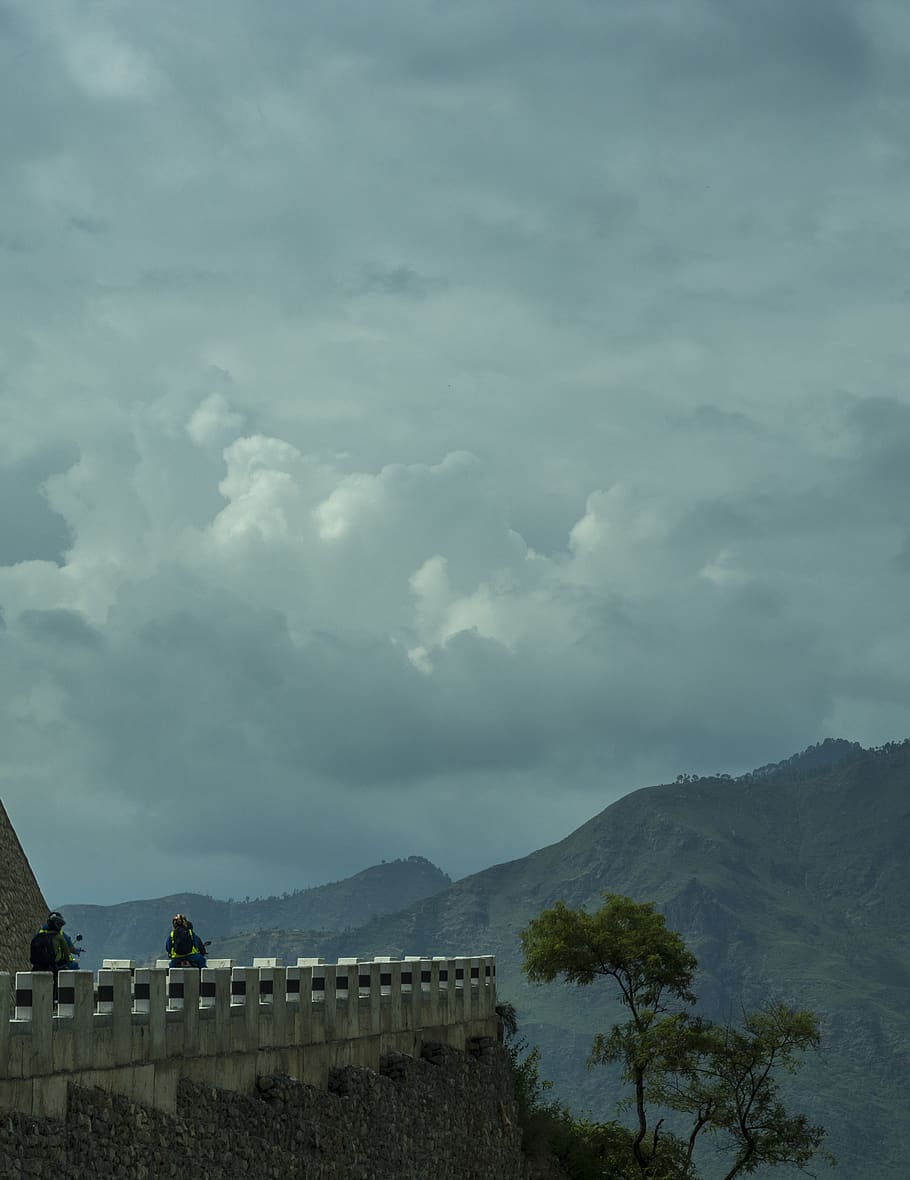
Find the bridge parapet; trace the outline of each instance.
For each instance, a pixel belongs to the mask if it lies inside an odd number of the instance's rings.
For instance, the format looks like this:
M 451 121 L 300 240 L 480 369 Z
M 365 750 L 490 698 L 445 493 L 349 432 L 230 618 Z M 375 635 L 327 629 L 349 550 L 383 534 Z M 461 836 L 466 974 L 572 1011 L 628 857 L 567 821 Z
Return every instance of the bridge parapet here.
M 496 1035 L 496 985 L 494 956 L 386 959 L 324 963 L 308 959 L 286 968 L 275 959 L 252 967 L 211 967 L 206 969 L 105 967 L 97 973 L 70 971 L 59 973 L 56 1001 L 51 973 L 16 973 L 15 1012 L 0 1011 L 0 1108 L 63 1116 L 68 1081 L 101 1086 L 147 1104 L 173 1111 L 180 1076 L 230 1089 L 251 1090 L 259 1073 L 281 1073 L 315 1084 L 325 1084 L 330 1069 L 343 1064 L 366 1065 L 378 1070 L 381 1056 L 392 1049 L 419 1056 L 423 1040 L 442 1041 L 463 1049 L 472 1038 Z M 9 976 L 0 975 L 0 1005 L 9 994 Z

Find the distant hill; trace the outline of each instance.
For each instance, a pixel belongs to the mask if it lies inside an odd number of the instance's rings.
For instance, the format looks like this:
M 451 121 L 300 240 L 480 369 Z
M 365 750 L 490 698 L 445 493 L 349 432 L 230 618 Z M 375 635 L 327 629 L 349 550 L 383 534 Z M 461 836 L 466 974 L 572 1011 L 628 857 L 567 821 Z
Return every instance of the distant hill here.
M 160 954 L 175 912 L 187 913 L 202 937 L 214 940 L 212 954 L 220 954 L 222 940 L 239 932 L 279 927 L 310 927 L 325 931 L 339 931 L 363 925 L 375 916 L 400 910 L 449 886 L 452 879 L 425 858 L 415 856 L 378 864 L 344 880 L 274 897 L 226 901 L 199 894 L 187 893 L 104 906 L 70 904 L 62 907 L 69 933 L 82 932 L 86 948 L 82 966 L 96 970 L 103 958 L 132 958 L 141 963 Z
M 584 1068 L 593 1032 L 605 1029 L 617 1015 L 604 984 L 584 988 L 532 987 L 521 977 L 518 932 L 537 912 L 562 898 L 568 905 L 597 907 L 603 889 L 658 903 L 698 956 L 700 1009 L 722 1020 L 775 998 L 816 1009 L 823 1022 L 824 1048 L 795 1084 L 800 1105 L 829 1129 L 829 1144 L 841 1161 L 837 1180 L 905 1180 L 910 1124 L 906 1082 L 910 1072 L 910 879 L 910 741 L 869 751 L 848 742 L 833 742 L 737 779 L 683 777 L 675 784 L 646 788 L 620 799 L 561 842 L 459 881 L 395 915 L 377 916 L 361 929 L 339 936 L 271 929 L 234 942 L 241 960 L 251 953 L 324 955 L 497 953 L 500 996 L 515 1002 L 524 1034 L 543 1049 L 542 1076 L 554 1079 L 557 1094 L 598 1117 L 611 1115 L 615 1097 L 603 1072 Z

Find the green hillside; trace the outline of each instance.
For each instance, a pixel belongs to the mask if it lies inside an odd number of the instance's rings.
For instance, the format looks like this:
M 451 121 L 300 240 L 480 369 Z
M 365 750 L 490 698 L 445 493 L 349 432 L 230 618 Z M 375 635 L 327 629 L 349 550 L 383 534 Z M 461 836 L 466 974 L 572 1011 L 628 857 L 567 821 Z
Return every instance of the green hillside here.
M 603 889 L 657 902 L 698 956 L 700 1008 L 715 1017 L 736 1019 L 742 1009 L 775 998 L 816 1009 L 822 1020 L 824 1048 L 797 1081 L 800 1105 L 829 1129 L 831 1147 L 840 1159 L 839 1180 L 904 1180 L 910 1121 L 905 1085 L 910 1068 L 910 881 L 906 868 L 910 834 L 910 742 L 873 751 L 834 742 L 742 778 L 691 779 L 641 790 L 616 802 L 562 841 L 516 861 L 480 872 L 391 916 L 383 916 L 344 936 L 272 930 L 235 944 L 240 959 L 252 953 L 337 955 L 496 953 L 499 958 L 499 992 L 516 1004 L 524 1033 L 543 1050 L 542 1074 L 555 1080 L 557 1094 L 598 1117 L 611 1115 L 616 1096 L 603 1073 L 584 1068 L 592 1036 L 615 1018 L 606 988 L 531 987 L 521 976 L 517 933 L 531 917 L 557 900 L 595 908 Z

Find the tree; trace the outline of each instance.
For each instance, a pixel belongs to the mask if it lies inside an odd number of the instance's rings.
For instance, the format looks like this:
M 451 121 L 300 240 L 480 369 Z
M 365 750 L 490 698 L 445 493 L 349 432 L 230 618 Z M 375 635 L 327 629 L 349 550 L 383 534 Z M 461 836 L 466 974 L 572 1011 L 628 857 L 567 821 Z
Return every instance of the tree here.
M 619 1063 L 624 1081 L 630 1085 L 636 1125 L 629 1141 L 629 1172 L 646 1180 L 695 1180 L 694 1152 L 701 1137 L 707 1134 L 725 1147 L 732 1159 L 724 1180 L 755 1171 L 761 1165 L 793 1164 L 801 1168 L 818 1152 L 825 1132 L 802 1115 L 788 1114 L 779 1094 L 780 1074 L 798 1069 L 803 1052 L 818 1045 L 819 1035 L 815 1014 L 778 1005 L 744 1016 L 743 1027 L 720 1026 L 690 1012 L 696 998 L 691 988 L 698 962 L 677 933 L 669 931 L 654 905 L 607 893 L 602 906 L 594 913 L 570 909 L 562 902 L 543 912 L 520 934 L 524 957 L 523 970 L 532 982 L 551 982 L 561 975 L 566 982 L 586 987 L 598 977 L 612 978 L 630 1018 L 594 1038 L 590 1063 Z M 663 1109 L 687 1127 L 682 1135 L 665 1130 Z

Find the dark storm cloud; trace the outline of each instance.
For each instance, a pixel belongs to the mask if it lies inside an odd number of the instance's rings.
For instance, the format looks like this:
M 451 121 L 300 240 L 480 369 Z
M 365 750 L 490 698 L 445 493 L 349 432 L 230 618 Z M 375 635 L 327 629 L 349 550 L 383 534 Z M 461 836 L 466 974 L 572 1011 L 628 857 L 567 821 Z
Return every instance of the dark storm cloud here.
M 103 641 L 101 633 L 93 627 L 77 612 L 63 609 L 55 610 L 23 611 L 19 618 L 24 631 L 40 643 L 49 643 L 63 647 L 72 646 L 97 651 L 102 645 Z
M 447 285 L 444 279 L 432 278 L 421 274 L 409 267 L 403 265 L 389 268 L 369 268 L 365 273 L 361 291 L 366 294 L 375 293 L 421 299 L 436 291 L 443 291 Z
M 757 429 L 756 424 L 744 414 L 736 411 L 728 411 L 716 405 L 704 404 L 696 407 L 689 418 L 683 421 L 681 425 L 691 425 L 697 429 L 704 428 L 727 431 L 732 430 L 743 430 L 752 431 Z
M 103 219 L 89 216 L 71 216 L 69 223 L 71 227 L 79 232 L 91 235 L 96 235 L 109 232 L 110 228 L 110 224 Z
M 661 43 L 661 58 L 672 74 L 681 74 L 704 86 L 717 81 L 736 89 L 745 104 L 760 100 L 763 112 L 768 115 L 784 104 L 797 119 L 802 118 L 805 103 L 834 102 L 839 105 L 874 81 L 877 53 L 855 5 L 825 0 L 775 0 L 758 6 L 746 0 L 708 0 L 693 6 L 676 25 L 677 36 Z
M 0 416 L 1 789 L 48 890 L 60 893 L 65 837 L 82 846 L 80 901 L 190 886 L 214 893 L 265 892 L 338 877 L 382 857 L 422 853 L 461 873 L 552 840 L 624 791 L 684 771 L 747 770 L 830 734 L 874 742 L 904 735 L 910 688 L 907 331 L 908 14 L 885 2 L 690 0 L 668 3 L 387 3 L 100 6 L 69 0 L 49 6 L 7 3 L 0 41 L 0 132 Z
M 910 491 L 910 406 L 892 397 L 865 397 L 854 404 L 850 416 L 853 451 L 851 457 L 852 475 L 857 503 L 876 509 L 882 521 L 894 521 L 905 528 L 910 527 L 910 511 L 906 508 Z
M 10 565 L 27 560 L 47 560 L 60 563 L 73 538 L 63 517 L 51 509 L 43 492 L 43 484 L 51 474 L 64 468 L 72 462 L 72 455 L 60 450 L 57 454 L 39 454 L 5 465 L 0 462 L 0 565 Z

